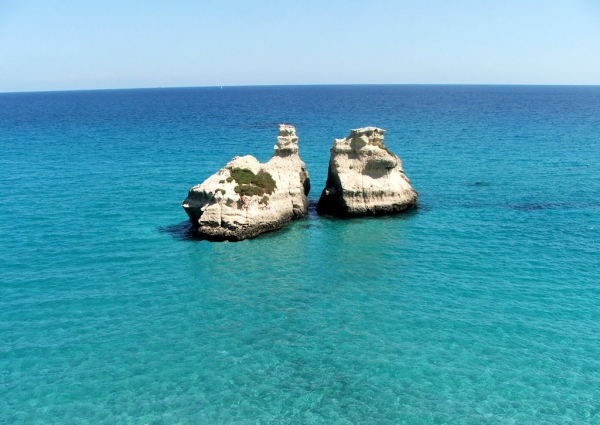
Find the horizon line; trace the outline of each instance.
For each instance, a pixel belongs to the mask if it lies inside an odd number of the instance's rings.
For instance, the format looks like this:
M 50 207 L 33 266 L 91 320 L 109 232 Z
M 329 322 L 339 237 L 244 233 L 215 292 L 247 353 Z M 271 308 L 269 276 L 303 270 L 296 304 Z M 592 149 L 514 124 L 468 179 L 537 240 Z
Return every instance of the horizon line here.
M 122 91 L 145 90 L 192 89 L 212 88 L 216 89 L 231 88 L 276 87 L 315 87 L 338 86 L 468 86 L 497 87 L 501 86 L 508 87 L 600 87 L 600 84 L 552 84 L 518 83 L 509 84 L 503 83 L 344 83 L 322 84 L 246 84 L 223 85 L 189 86 L 170 86 L 136 87 L 102 88 L 76 89 L 62 89 L 11 91 L 0 91 L 0 94 L 17 94 L 83 92 L 98 91 Z

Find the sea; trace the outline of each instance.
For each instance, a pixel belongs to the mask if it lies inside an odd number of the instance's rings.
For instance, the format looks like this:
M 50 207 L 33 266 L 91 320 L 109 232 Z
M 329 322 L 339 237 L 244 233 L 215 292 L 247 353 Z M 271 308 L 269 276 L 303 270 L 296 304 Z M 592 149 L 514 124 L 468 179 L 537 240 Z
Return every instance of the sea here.
M 361 85 L 224 87 L 20 93 L 0 93 L 0 424 L 600 424 L 600 87 L 562 86 Z M 189 189 L 215 173 L 234 156 L 252 154 L 264 163 L 272 154 L 280 123 L 294 124 L 312 185 L 309 215 L 280 229 L 243 242 L 209 242 L 195 238 L 181 204 Z M 343 219 L 317 216 L 315 208 L 326 179 L 332 141 L 366 125 L 384 128 L 386 146 L 402 159 L 404 171 L 419 194 L 418 207 L 394 216 Z

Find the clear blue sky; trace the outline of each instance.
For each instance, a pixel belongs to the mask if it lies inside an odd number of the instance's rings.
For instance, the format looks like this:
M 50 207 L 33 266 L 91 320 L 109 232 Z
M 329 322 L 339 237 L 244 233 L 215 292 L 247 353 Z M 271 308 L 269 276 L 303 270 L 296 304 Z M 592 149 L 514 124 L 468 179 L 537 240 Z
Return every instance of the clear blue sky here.
M 200 1 L 184 0 L 155 1 L 107 0 L 0 0 L 0 92 L 11 91 L 184 86 L 290 84 L 451 83 L 482 84 L 600 84 L 600 0 L 370 0 L 271 1 L 267 0 Z

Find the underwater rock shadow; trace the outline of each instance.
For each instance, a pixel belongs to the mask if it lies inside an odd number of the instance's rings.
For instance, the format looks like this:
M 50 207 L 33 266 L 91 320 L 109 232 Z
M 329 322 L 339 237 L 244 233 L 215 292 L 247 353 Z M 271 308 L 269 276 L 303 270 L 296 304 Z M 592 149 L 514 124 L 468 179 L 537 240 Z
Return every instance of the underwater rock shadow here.
M 473 183 L 466 183 L 465 186 L 470 187 L 486 187 L 491 186 L 491 183 L 489 182 L 481 181 L 477 181 Z
M 548 210 L 562 208 L 568 208 L 568 204 L 563 203 L 541 202 L 528 202 L 526 203 L 510 204 L 509 208 L 519 211 L 527 211 Z
M 319 215 L 316 211 L 318 200 L 314 199 L 308 199 L 308 214 L 304 217 L 295 220 L 283 227 L 272 231 L 266 232 L 248 240 L 259 239 L 268 239 L 292 231 L 293 228 L 302 229 L 316 228 L 321 226 L 320 220 L 344 221 L 376 220 L 406 220 L 420 213 L 428 211 L 432 208 L 418 204 L 409 209 L 397 214 L 385 215 L 372 215 L 360 217 L 340 217 L 324 215 Z M 180 241 L 191 242 L 205 241 L 214 242 L 224 242 L 216 238 L 215 240 L 200 236 L 188 220 L 175 224 L 157 227 L 156 230 L 160 233 L 169 235 L 176 240 Z
M 318 216 L 317 209 L 318 199 L 308 199 L 308 211 L 306 215 L 306 218 L 310 220 L 315 220 L 319 219 L 319 214 Z
M 523 203 L 519 203 L 509 204 L 508 207 L 515 210 L 529 212 L 543 210 L 568 209 L 577 209 L 596 208 L 600 207 L 600 203 L 596 202 L 573 203 L 565 202 L 525 202 Z
M 390 214 L 369 214 L 357 216 L 338 216 L 325 214 L 319 215 L 316 211 L 316 206 L 317 202 L 315 201 L 313 207 L 309 202 L 309 213 L 306 217 L 310 220 L 321 220 L 344 221 L 376 220 L 407 220 L 420 214 L 428 212 L 434 208 L 429 205 L 418 203 L 404 210 Z
M 245 239 L 240 241 L 230 241 L 217 238 L 209 238 L 199 235 L 189 221 L 185 221 L 180 223 L 171 225 L 157 227 L 157 231 L 160 233 L 167 234 L 176 240 L 187 242 L 197 242 L 201 241 L 216 242 L 226 242 L 237 243 L 249 240 L 268 238 L 278 234 L 284 233 L 290 231 L 291 226 L 289 224 L 281 228 L 265 232 L 252 238 Z M 301 221 L 306 218 L 302 218 L 294 221 Z
M 158 227 L 157 230 L 159 233 L 168 234 L 172 237 L 177 240 L 184 241 L 196 241 L 207 240 L 200 237 L 195 231 L 191 223 L 187 220 L 180 223 L 171 225 L 163 226 Z

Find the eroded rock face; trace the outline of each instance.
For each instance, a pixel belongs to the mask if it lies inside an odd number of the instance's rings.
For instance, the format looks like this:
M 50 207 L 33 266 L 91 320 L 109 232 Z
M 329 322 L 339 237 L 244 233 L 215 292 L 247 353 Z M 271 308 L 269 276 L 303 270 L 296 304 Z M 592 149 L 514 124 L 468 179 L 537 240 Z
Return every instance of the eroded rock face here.
M 202 183 L 191 188 L 182 205 L 199 235 L 211 240 L 222 240 L 237 241 L 257 236 L 261 233 L 281 228 L 291 220 L 305 216 L 308 210 L 307 195 L 310 189 L 309 177 L 304 163 L 298 155 L 298 138 L 295 133 L 295 127 L 288 125 L 280 125 L 279 134 L 272 158 L 267 163 L 262 164 L 252 156 L 235 157 L 224 167 Z
M 347 138 L 335 140 L 331 153 L 327 182 L 317 206 L 317 213 L 322 214 L 346 216 L 374 215 L 396 213 L 407 209 L 415 205 L 418 195 L 403 172 L 401 160 L 387 149 L 384 143 L 385 130 L 374 127 L 367 127 L 353 130 Z

